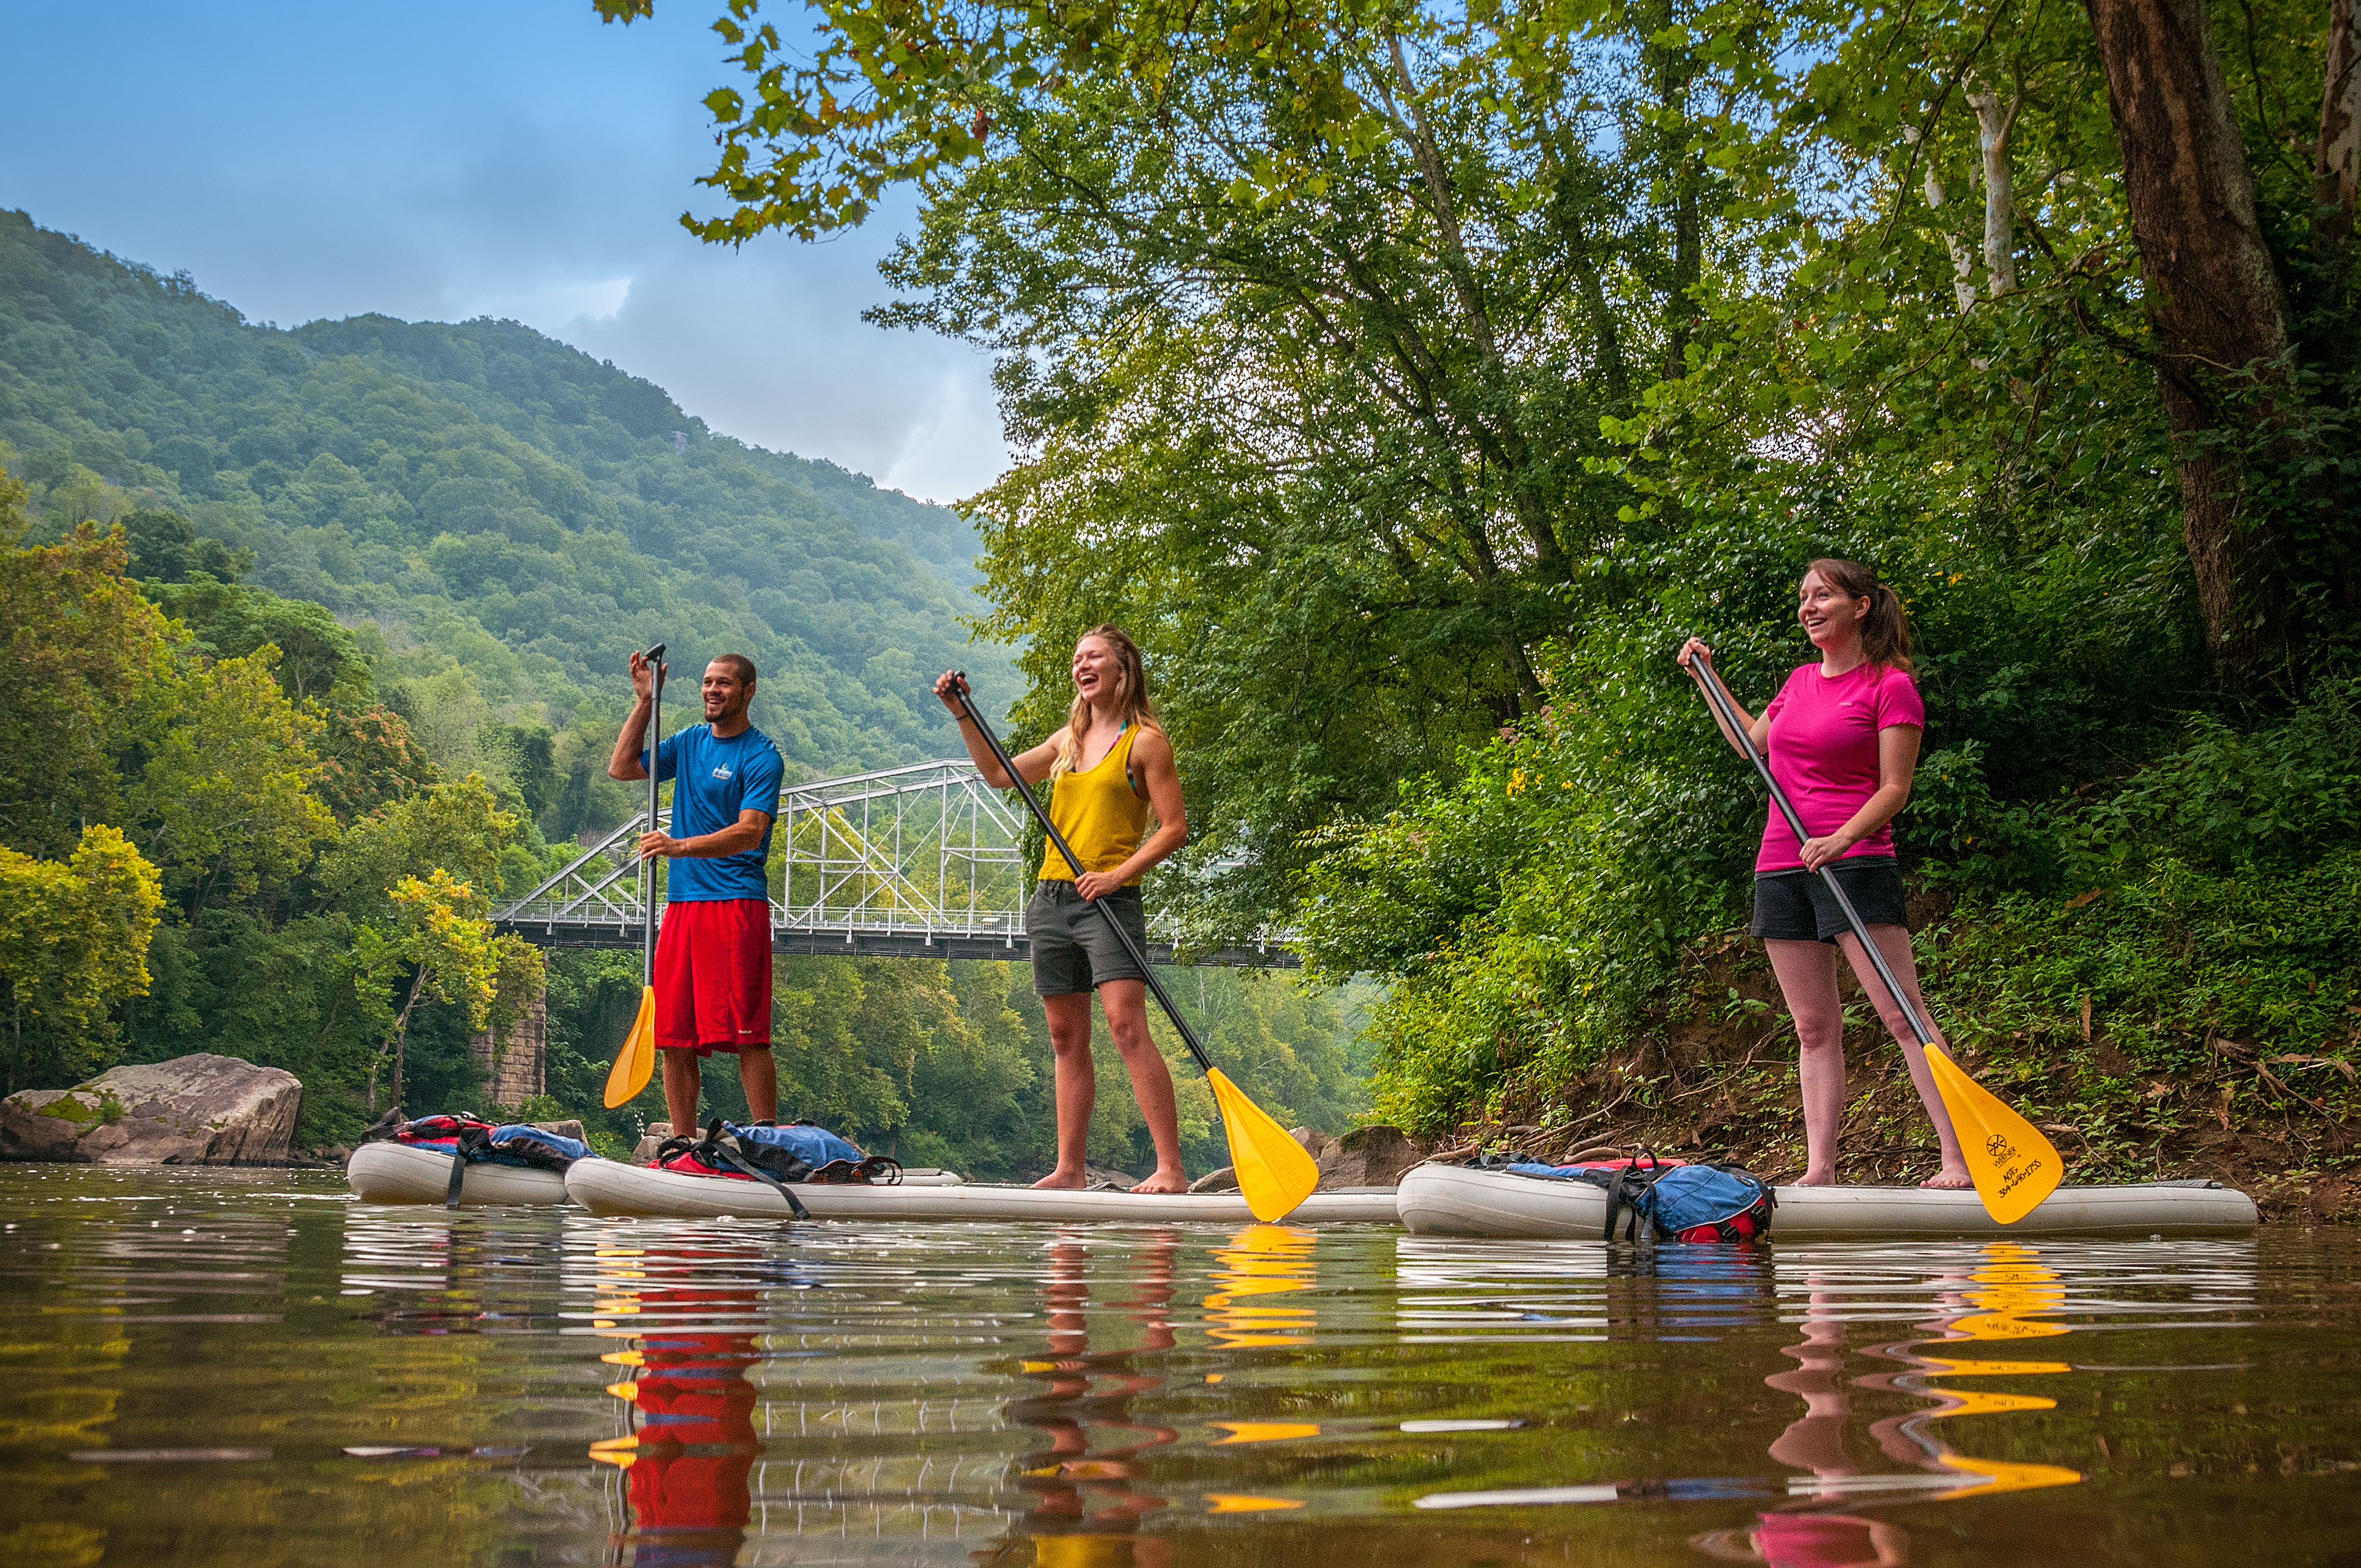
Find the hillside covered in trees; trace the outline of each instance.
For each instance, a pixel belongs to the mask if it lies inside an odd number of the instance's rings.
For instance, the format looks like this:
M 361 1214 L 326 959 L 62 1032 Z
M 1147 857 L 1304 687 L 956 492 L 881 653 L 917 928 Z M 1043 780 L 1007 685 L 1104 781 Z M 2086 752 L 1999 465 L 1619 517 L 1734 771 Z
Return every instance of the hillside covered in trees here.
M 940 706 L 914 699 L 939 669 L 973 663 L 987 694 L 1009 695 L 1003 657 L 962 629 L 975 539 L 963 521 L 829 465 L 749 447 L 708 431 L 655 387 L 514 323 L 416 323 L 365 316 L 284 331 L 250 323 L 185 278 L 164 278 L 38 227 L 26 214 L 0 214 L 0 437 L 15 445 L 39 529 L 55 537 L 84 519 L 107 526 L 143 505 L 187 517 L 202 538 L 247 554 L 245 582 L 330 609 L 391 677 L 386 694 L 444 763 L 513 780 L 556 838 L 620 819 L 628 807 L 602 780 L 626 650 L 666 640 L 681 670 L 732 647 L 752 655 L 764 674 L 753 718 L 807 773 L 854 771 L 958 751 Z
M 598 1089 L 640 996 L 636 953 L 541 952 L 489 929 L 488 912 L 564 862 L 577 835 L 620 823 L 639 803 L 603 777 L 632 646 L 666 640 L 678 674 L 734 648 L 763 668 L 754 717 L 807 776 L 959 752 L 928 676 L 963 664 L 998 704 L 1015 690 L 1006 658 L 960 626 L 975 540 L 964 522 L 828 465 L 752 449 L 708 432 L 657 389 L 509 322 L 417 325 L 368 317 L 283 331 L 10 213 L 0 216 L 0 611 L 16 676 L 0 704 L 0 978 L 5 984 L 0 1090 L 61 1085 L 113 1062 L 217 1049 L 294 1070 L 306 1083 L 304 1141 L 348 1141 L 377 1107 L 486 1106 L 469 1031 L 506 1029 L 547 981 L 552 1113 L 585 1114 L 610 1149 L 661 1102 L 601 1113 Z M 1047 1031 L 1020 966 L 780 959 L 777 1038 L 785 1105 L 903 1157 L 999 1176 L 1049 1164 Z M 1279 976 L 1223 971 L 1178 984 L 1236 1078 L 1277 1112 L 1335 1127 L 1366 1102 L 1336 1007 Z M 1148 1147 L 1128 1096 L 1102 1096 L 1095 1154 L 1117 1162 Z M 1188 1154 L 1201 1170 L 1224 1157 L 1201 1085 L 1183 1091 Z

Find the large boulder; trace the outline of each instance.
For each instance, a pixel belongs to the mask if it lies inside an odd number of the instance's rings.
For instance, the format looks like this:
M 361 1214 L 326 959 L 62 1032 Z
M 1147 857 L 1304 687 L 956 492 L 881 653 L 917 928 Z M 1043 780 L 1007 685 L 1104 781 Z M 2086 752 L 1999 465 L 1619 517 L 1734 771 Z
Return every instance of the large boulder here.
M 26 1091 L 0 1102 L 0 1160 L 71 1162 L 114 1166 L 223 1164 L 282 1165 L 289 1161 L 302 1100 L 302 1084 L 291 1073 L 219 1055 L 197 1054 L 159 1063 L 120 1066 L 67 1091 Z
M 630 1162 L 635 1165 L 647 1166 L 653 1160 L 662 1143 L 672 1135 L 671 1125 L 667 1121 L 645 1124 L 642 1137 L 631 1155 Z
M 1191 1193 L 1235 1191 L 1240 1186 L 1234 1166 L 1223 1166 L 1194 1180 L 1188 1189 Z M 1335 1143 L 1324 1134 L 1307 1125 L 1290 1129 L 1290 1135 L 1304 1147 L 1316 1162 L 1324 1157 Z
M 1321 1190 L 1397 1186 L 1401 1174 L 1422 1160 L 1425 1153 L 1400 1129 L 1383 1124 L 1353 1128 L 1337 1138 L 1319 1157 Z

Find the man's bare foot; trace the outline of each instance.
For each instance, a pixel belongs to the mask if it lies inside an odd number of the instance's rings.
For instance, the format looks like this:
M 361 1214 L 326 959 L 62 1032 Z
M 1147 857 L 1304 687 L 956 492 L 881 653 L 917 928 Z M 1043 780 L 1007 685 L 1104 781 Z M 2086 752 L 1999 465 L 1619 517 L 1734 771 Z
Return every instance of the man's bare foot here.
M 1941 1190 L 1969 1190 L 1973 1187 L 1972 1178 L 1968 1172 L 1945 1169 L 1919 1183 L 1922 1188 Z
M 1180 1171 L 1168 1171 L 1160 1168 L 1137 1183 L 1131 1190 L 1134 1193 L 1153 1194 L 1180 1194 L 1188 1191 L 1188 1182 L 1184 1173 Z
M 1033 1184 L 1035 1189 L 1046 1189 L 1081 1190 L 1087 1186 L 1087 1179 L 1083 1172 L 1054 1170 Z

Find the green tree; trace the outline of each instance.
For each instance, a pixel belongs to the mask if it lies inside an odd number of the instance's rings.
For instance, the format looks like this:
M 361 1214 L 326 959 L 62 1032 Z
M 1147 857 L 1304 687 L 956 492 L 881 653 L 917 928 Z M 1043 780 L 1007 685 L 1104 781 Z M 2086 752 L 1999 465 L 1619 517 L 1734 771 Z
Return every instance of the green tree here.
M 8 989 L 10 1017 L 6 1090 L 9 1093 L 53 1074 L 71 1082 L 101 1065 L 94 1049 L 111 1005 L 147 993 L 150 978 L 145 960 L 162 904 L 159 872 L 119 831 L 102 823 L 85 828 L 71 856 L 63 862 L 41 860 L 0 847 L 0 980 Z
M 383 914 L 356 925 L 353 952 L 353 981 L 363 1001 L 363 1016 L 378 1025 L 383 1042 L 368 1068 L 367 1110 L 373 1117 L 378 1110 L 378 1074 L 390 1057 L 391 1101 L 401 1105 L 404 1090 L 405 1047 L 414 1009 L 424 997 L 459 1004 L 471 1033 L 489 1025 L 504 965 L 481 895 L 438 865 L 425 878 L 407 875 L 385 890 Z
M 120 539 L 84 527 L 59 545 L 23 550 L 22 487 L 0 475 L 0 636 L 8 651 L 11 678 L 0 707 L 0 840 L 30 853 L 60 856 L 75 843 L 82 825 L 113 817 L 121 795 L 114 754 L 137 697 L 169 676 L 171 656 L 166 621 L 124 578 L 125 553 Z
M 137 578 L 168 584 L 183 584 L 199 573 L 230 584 L 252 567 L 255 554 L 249 550 L 235 550 L 217 540 L 200 535 L 190 519 L 166 509 L 142 508 L 126 514 L 121 521 L 130 551 L 129 575 Z
M 193 663 L 177 663 L 144 694 L 130 729 L 138 769 L 125 793 L 125 810 L 148 856 L 164 870 L 167 886 L 192 915 L 213 898 L 248 898 L 266 883 L 282 884 L 311 863 L 315 845 L 335 836 L 335 819 L 312 791 L 322 767 L 313 749 L 323 726 L 316 716 L 290 703 L 274 676 L 277 649 L 267 643 L 248 656 Z

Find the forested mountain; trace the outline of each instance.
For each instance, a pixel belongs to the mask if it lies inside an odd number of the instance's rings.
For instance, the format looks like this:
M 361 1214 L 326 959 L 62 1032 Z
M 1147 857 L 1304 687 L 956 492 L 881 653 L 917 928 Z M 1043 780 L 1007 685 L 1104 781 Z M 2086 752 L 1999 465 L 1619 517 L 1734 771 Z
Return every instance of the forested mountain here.
M 187 516 L 202 536 L 252 554 L 247 583 L 324 606 L 363 632 L 386 693 L 446 769 L 475 767 L 516 784 L 554 838 L 619 818 L 627 807 L 603 781 L 603 755 L 622 694 L 625 651 L 665 640 L 688 680 L 712 652 L 745 651 L 763 671 L 753 717 L 807 774 L 878 766 L 958 751 L 951 725 L 923 687 L 939 668 L 968 665 L 990 697 L 1013 695 L 1005 658 L 961 629 L 975 541 L 964 521 L 830 465 L 753 448 L 711 432 L 656 387 L 510 321 L 412 324 L 371 315 L 285 330 L 251 323 L 183 277 L 164 277 L 0 213 L 0 436 L 17 449 L 39 536 L 150 505 Z

